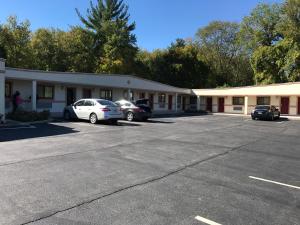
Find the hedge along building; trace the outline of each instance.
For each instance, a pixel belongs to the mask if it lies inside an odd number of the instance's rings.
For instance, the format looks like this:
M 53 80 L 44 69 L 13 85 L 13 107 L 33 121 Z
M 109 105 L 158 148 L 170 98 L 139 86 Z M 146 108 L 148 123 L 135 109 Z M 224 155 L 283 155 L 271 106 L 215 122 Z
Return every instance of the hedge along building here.
M 293 83 L 287 83 L 267 85 L 257 86 L 237 87 L 233 88 L 201 89 L 194 89 L 193 92 L 198 98 L 198 104 L 197 108 L 203 110 L 212 112 L 229 113 L 244 114 L 249 115 L 256 105 L 272 105 L 280 109 L 282 115 L 300 115 L 300 82 L 295 82 Z
M 70 104 L 81 98 L 100 98 L 114 101 L 122 99 L 135 100 L 143 98 L 148 98 L 153 109 L 154 113 L 175 113 L 190 108 L 189 97 L 192 91 L 189 89 L 184 89 L 128 75 L 87 74 L 83 73 L 57 72 L 51 72 L 20 69 L 5 67 L 5 60 L 0 59 L 0 114 L 4 115 L 12 110 L 12 96 L 15 91 L 19 91 L 23 100 L 22 109 L 29 111 L 38 111 L 49 110 L 53 116 L 62 116 L 63 110 L 65 106 Z

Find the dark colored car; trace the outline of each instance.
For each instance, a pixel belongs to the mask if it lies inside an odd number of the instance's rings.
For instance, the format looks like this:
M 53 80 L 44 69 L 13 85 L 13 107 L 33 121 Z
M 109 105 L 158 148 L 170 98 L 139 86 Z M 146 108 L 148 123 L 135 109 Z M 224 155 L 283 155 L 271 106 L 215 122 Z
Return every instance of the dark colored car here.
M 279 119 L 280 117 L 280 111 L 274 106 L 256 106 L 254 110 L 251 112 L 251 116 L 253 120 L 257 119 L 261 119 L 272 120 Z
M 151 113 L 150 113 L 146 111 L 142 108 L 137 106 L 131 102 L 130 102 L 126 100 L 122 100 L 114 102 L 119 106 L 120 106 L 122 111 L 123 111 L 124 118 L 129 121 L 137 120 L 140 121 L 145 121 L 149 118 L 151 117 Z
M 137 106 L 142 109 L 149 114 L 149 119 L 152 115 L 152 110 L 150 106 L 149 105 L 149 99 L 140 99 L 136 101 L 135 104 Z

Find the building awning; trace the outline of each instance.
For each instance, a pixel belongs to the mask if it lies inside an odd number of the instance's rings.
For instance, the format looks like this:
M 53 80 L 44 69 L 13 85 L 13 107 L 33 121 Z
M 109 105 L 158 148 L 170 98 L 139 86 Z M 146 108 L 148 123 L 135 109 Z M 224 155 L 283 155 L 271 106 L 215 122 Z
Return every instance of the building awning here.
M 99 74 L 74 73 L 68 72 L 48 72 L 44 71 L 30 70 L 10 68 L 6 68 L 5 75 L 7 79 L 35 80 L 39 82 L 50 82 L 64 84 L 84 85 L 91 86 L 109 87 L 114 88 L 134 89 L 151 91 L 160 92 L 164 92 L 184 94 L 192 94 L 192 90 L 188 89 L 179 88 L 172 86 L 149 80 L 129 75 L 121 75 Z
M 192 92 L 197 95 L 200 96 L 283 96 L 300 95 L 300 82 L 295 82 L 291 83 L 274 84 L 270 85 L 254 86 L 243 87 L 227 88 L 205 89 L 193 89 Z

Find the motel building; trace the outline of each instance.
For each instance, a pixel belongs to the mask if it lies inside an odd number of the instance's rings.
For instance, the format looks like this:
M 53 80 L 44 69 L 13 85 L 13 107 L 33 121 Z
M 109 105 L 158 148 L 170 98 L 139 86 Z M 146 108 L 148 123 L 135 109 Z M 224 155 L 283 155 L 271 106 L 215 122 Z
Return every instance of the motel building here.
M 256 105 L 273 105 L 279 108 L 282 115 L 300 115 L 300 82 L 268 85 L 264 86 L 256 86 L 229 88 L 203 89 L 184 89 L 128 75 L 88 74 L 84 73 L 56 72 L 20 69 L 5 67 L 5 59 L 0 59 L 0 114 L 5 121 L 5 114 L 12 111 L 12 97 L 15 92 L 19 91 L 23 100 L 22 109 L 29 111 L 38 111 L 49 110 L 52 116 L 59 117 L 63 116 L 64 107 L 73 103 L 82 98 L 98 98 L 116 101 L 121 99 L 125 99 L 133 101 L 144 98 L 148 98 L 154 114 L 165 114 L 180 113 L 187 110 L 192 111 L 204 111 L 218 113 L 242 114 L 249 115 Z
M 52 116 L 58 117 L 63 116 L 64 107 L 73 103 L 82 98 L 100 98 L 115 101 L 123 99 L 132 100 L 132 101 L 144 98 L 148 98 L 154 114 L 159 114 L 180 113 L 191 107 L 196 108 L 196 102 L 192 107 L 190 101 L 192 90 L 179 88 L 148 80 L 129 75 L 86 74 L 84 73 L 58 72 L 52 72 L 32 70 L 20 69 L 5 67 L 5 60 L 0 58 L 0 116 L 12 111 L 12 96 L 18 90 L 23 101 L 21 108 L 28 111 L 38 111 L 49 110 Z M 2 120 L 6 119 L 3 116 Z
M 292 83 L 287 83 L 267 85 L 229 88 L 203 89 L 196 89 L 192 91 L 198 98 L 198 108 L 202 110 L 211 112 L 216 113 L 220 113 L 241 114 L 250 115 L 252 110 L 258 105 L 271 105 L 277 107 L 280 111 L 282 115 L 294 115 L 292 116 L 300 115 L 300 82 L 296 82 Z

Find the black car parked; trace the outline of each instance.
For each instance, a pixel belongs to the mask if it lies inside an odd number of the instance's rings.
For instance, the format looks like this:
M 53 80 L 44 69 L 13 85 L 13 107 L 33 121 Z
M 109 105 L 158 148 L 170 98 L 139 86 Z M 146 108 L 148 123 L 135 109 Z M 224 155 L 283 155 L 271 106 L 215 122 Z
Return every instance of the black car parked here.
M 274 106 L 256 106 L 254 110 L 251 112 L 251 116 L 253 120 L 257 119 L 261 119 L 272 120 L 279 119 L 280 117 L 280 111 Z
M 149 99 L 140 99 L 136 101 L 135 104 L 137 106 L 142 109 L 147 113 L 148 113 L 149 117 L 149 119 L 152 115 L 152 110 L 150 106 L 149 105 Z
M 148 111 L 148 109 L 134 104 L 133 103 L 126 100 L 119 100 L 121 101 L 116 101 L 115 103 L 120 106 L 122 111 L 123 111 L 124 118 L 128 121 L 138 120 L 140 121 L 144 121 L 149 120 L 147 119 L 151 117 L 151 112 Z

